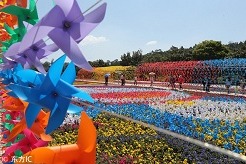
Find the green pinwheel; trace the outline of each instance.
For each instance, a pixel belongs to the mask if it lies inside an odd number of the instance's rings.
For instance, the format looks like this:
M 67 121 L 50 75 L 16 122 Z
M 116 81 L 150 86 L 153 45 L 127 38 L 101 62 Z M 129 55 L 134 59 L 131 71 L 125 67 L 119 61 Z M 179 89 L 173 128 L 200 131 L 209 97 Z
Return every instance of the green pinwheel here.
M 28 9 L 13 5 L 10 5 L 1 9 L 0 12 L 4 12 L 9 14 L 14 15 L 18 17 L 18 27 L 21 28 L 25 27 L 23 22 L 26 22 L 30 24 L 35 25 L 38 21 L 38 15 L 35 0 L 30 0 L 29 3 L 29 9 Z
M 25 26 L 24 27 L 20 27 L 15 29 L 13 29 L 9 26 L 6 24 L 4 24 L 4 28 L 8 33 L 11 37 L 10 41 L 11 40 L 15 41 L 14 43 L 16 42 L 20 42 L 24 36 L 26 34 L 27 30 Z

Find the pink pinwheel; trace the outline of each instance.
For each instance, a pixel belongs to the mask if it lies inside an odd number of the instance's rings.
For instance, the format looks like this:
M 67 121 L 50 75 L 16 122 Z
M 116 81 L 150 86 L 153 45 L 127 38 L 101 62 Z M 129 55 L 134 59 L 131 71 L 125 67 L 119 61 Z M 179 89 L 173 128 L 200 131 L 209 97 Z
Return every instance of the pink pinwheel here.
M 23 113 L 18 111 L 7 111 L 3 113 L 2 116 L 2 121 L 5 122 L 14 122 L 14 123 L 19 120 L 23 117 Z
M 19 48 L 20 46 L 20 42 L 13 44 L 4 55 L 7 58 L 9 58 L 17 62 L 21 63 L 24 67 L 25 68 L 29 68 L 32 66 L 36 67 L 38 71 L 42 72 L 40 73 L 45 73 L 45 71 L 42 64 L 41 65 L 40 59 L 41 59 L 58 50 L 58 47 L 54 44 L 48 45 L 47 46 L 43 40 L 40 40 L 40 41 L 33 45 L 22 53 L 18 53 Z
M 74 0 L 55 0 L 57 5 L 37 24 L 30 30 L 27 33 L 23 39 L 20 47 L 19 52 L 23 52 L 37 42 L 47 36 L 78 66 L 87 70 L 92 70 L 92 68 L 83 55 L 79 48 L 77 44 L 89 34 L 103 19 L 105 15 L 106 7 L 106 2 L 88 14 L 84 16 L 83 15 L 76 1 Z M 60 19 L 53 19 L 58 18 Z
M 40 147 L 47 146 L 48 142 L 37 139 L 35 135 L 28 129 L 26 129 L 22 132 L 24 132 L 25 137 L 17 143 L 14 144 L 7 148 L 5 152 L 4 156 L 7 156 L 13 153 L 17 150 L 21 150 L 23 154 L 24 154 L 36 148 Z

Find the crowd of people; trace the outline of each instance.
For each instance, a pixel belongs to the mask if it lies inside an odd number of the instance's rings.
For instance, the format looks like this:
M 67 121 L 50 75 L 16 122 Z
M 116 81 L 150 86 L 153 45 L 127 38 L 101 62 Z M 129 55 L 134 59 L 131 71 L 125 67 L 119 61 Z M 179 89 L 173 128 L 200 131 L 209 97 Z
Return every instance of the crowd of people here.
M 224 86 L 226 92 L 229 94 L 232 92 L 238 93 L 245 94 L 245 89 L 246 81 L 244 77 L 239 78 L 235 79 L 234 77 L 233 81 L 231 77 L 227 77 L 224 82 Z M 183 84 L 187 81 L 186 78 L 181 75 L 175 76 L 177 75 L 169 75 L 168 78 L 168 85 L 166 85 L 172 89 L 176 89 L 183 90 L 184 88 Z M 212 85 L 217 85 L 212 82 L 211 78 L 207 77 L 204 77 L 201 81 L 202 86 L 202 90 L 206 92 L 210 92 L 211 86 Z M 126 78 L 124 74 L 120 74 L 119 78 L 121 86 L 125 86 L 126 82 Z M 157 78 L 155 74 L 150 74 L 149 77 L 150 86 L 153 86 L 154 84 L 155 79 Z M 138 81 L 139 77 L 138 76 L 134 76 L 133 81 L 133 85 L 138 85 Z M 106 74 L 105 77 L 105 85 L 108 85 L 109 78 L 109 74 Z M 223 86 L 221 83 L 219 87 Z

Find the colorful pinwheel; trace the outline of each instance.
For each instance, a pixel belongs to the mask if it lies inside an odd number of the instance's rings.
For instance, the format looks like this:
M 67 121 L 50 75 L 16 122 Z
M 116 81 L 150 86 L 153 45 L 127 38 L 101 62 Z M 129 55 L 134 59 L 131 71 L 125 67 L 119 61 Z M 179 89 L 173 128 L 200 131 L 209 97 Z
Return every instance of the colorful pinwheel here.
M 46 112 L 42 110 L 41 110 L 32 126 L 30 129 L 32 132 L 44 141 L 50 141 L 52 140 L 51 136 L 45 134 L 45 129 L 48 123 L 49 113 L 50 112 Z M 24 117 L 20 122 L 16 124 L 10 133 L 7 139 L 7 141 L 9 141 L 16 137 L 19 134 L 25 129 L 27 128 L 27 125 L 26 120 Z
M 45 163 L 49 164 L 54 163 L 82 163 L 91 164 L 95 163 L 96 159 L 96 129 L 93 123 L 86 113 L 82 111 L 81 116 L 81 121 L 78 134 L 78 139 L 76 144 L 48 147 L 43 147 L 35 149 L 27 153 L 22 157 L 25 158 L 25 156 L 33 157 L 32 160 L 33 163 Z M 19 162 L 16 163 L 19 164 Z
M 35 0 L 30 0 L 29 3 L 29 9 L 28 9 L 13 5 L 8 6 L 1 9 L 0 8 L 0 12 L 4 12 L 9 14 L 14 15 L 18 17 L 18 27 L 20 28 L 24 27 L 24 23 L 22 22 L 26 22 L 29 23 L 33 25 L 37 23 L 38 21 L 38 16 L 36 7 L 36 3 Z
M 13 153 L 17 150 L 21 150 L 23 154 L 28 152 L 38 147 L 48 146 L 47 145 L 48 142 L 47 142 L 37 139 L 35 135 L 30 130 L 26 129 L 22 132 L 24 132 L 25 137 L 18 142 L 12 145 L 5 150 L 5 152 L 4 156 L 8 156 L 8 155 Z
M 74 0 L 67 1 L 63 0 L 56 0 L 56 6 L 36 25 L 25 35 L 21 44 L 19 51 L 22 52 L 33 45 L 33 43 L 36 43 L 48 35 L 51 40 L 65 53 L 66 53 L 69 58 L 78 66 L 87 70 L 92 70 L 92 68 L 86 60 L 82 54 L 77 44 L 79 42 L 95 28 L 103 19 L 105 14 L 106 8 L 106 2 L 93 11 L 84 17 L 76 1 Z M 59 17 L 59 19 L 52 19 L 55 17 Z
M 77 111 L 81 111 L 82 109 L 70 103 L 72 97 L 77 97 L 85 101 L 94 102 L 90 95 L 78 89 L 71 85 L 75 79 L 75 67 L 73 63 L 70 63 L 62 75 L 61 76 L 64 60 L 65 62 L 65 55 L 57 60 L 50 68 L 43 82 L 40 87 L 34 87 L 34 88 L 22 86 L 17 84 L 10 84 L 8 88 L 12 90 L 9 94 L 14 96 L 18 96 L 22 100 L 29 102 L 27 109 L 25 114 L 28 127 L 31 127 L 42 107 L 49 109 L 51 111 L 51 115 L 49 119 L 49 122 L 46 129 L 46 133 L 48 134 L 58 127 L 63 121 L 67 112 L 68 108 L 73 109 Z

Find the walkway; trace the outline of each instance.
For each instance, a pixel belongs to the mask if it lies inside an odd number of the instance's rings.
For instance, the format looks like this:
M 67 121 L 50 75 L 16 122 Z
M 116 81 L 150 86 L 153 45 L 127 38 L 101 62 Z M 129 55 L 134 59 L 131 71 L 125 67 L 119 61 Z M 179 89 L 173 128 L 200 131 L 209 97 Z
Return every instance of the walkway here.
M 200 84 L 189 83 L 185 83 L 181 86 L 183 86 L 183 89 L 179 91 L 184 91 L 201 93 L 214 94 L 218 95 L 235 96 L 242 97 L 246 97 L 246 92 L 243 93 L 245 94 L 239 93 L 240 89 L 233 86 L 230 89 L 230 93 L 228 94 L 224 86 L 225 85 L 211 85 L 210 90 L 210 92 L 203 91 L 203 86 Z M 126 86 L 143 87 L 163 89 L 173 89 L 167 85 L 170 83 L 166 82 L 154 82 L 153 86 L 150 86 L 150 82 L 148 81 L 138 81 L 138 85 L 134 85 L 133 82 L 134 81 L 127 80 L 125 87 Z M 93 84 L 97 84 L 104 85 L 104 81 L 98 81 L 86 79 L 76 79 L 76 82 L 81 82 L 85 84 L 78 84 L 74 86 L 86 86 L 89 84 L 93 86 Z M 112 82 L 109 81 L 108 86 L 119 86 L 122 84 L 118 81 L 116 80 Z M 180 84 L 176 83 L 176 90 L 179 90 L 179 85 Z

